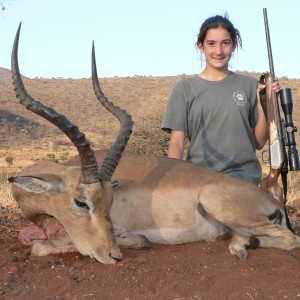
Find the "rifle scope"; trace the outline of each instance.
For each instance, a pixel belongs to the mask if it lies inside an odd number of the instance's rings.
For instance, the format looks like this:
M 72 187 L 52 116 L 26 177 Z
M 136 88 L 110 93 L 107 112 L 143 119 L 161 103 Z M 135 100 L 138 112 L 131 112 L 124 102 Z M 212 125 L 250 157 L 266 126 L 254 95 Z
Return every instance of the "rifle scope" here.
M 288 146 L 288 154 L 290 170 L 295 171 L 300 170 L 300 166 L 298 152 L 297 150 L 295 137 L 294 133 L 297 132 L 297 128 L 298 127 L 294 126 L 292 114 L 293 108 L 293 102 L 291 90 L 290 88 L 280 89 L 280 99 L 281 105 L 285 118 L 285 123 L 284 125 L 287 136 L 287 141 L 286 146 Z

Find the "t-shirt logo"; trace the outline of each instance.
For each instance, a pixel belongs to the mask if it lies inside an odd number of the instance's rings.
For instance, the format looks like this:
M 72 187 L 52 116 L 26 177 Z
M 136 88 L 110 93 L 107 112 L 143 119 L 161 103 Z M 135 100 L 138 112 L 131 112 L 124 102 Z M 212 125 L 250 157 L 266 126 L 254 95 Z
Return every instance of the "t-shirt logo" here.
M 244 92 L 240 91 L 236 91 L 235 93 L 234 91 L 233 97 L 234 101 L 239 105 L 240 105 L 244 106 L 246 102 L 246 96 Z

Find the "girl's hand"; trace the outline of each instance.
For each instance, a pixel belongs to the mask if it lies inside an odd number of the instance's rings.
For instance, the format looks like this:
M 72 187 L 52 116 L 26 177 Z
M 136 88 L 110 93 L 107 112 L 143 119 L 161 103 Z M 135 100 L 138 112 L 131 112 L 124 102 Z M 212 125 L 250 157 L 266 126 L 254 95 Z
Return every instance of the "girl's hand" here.
M 275 77 L 274 80 L 273 84 L 272 85 L 273 90 L 275 93 L 279 93 L 280 89 L 281 89 L 280 84 L 278 80 L 279 79 Z M 264 88 L 265 90 L 265 85 L 263 84 L 259 84 L 257 90 L 257 92 L 259 92 L 263 90 Z
M 279 92 L 281 88 L 279 83 L 278 78 L 276 78 L 275 76 L 274 81 L 272 85 L 273 89 L 274 92 L 279 93 Z

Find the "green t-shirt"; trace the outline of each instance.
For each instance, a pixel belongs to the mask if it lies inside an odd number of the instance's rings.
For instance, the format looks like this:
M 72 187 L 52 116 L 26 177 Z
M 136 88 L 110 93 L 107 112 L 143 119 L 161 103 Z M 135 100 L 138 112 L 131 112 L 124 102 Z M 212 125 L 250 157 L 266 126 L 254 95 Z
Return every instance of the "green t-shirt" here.
M 256 156 L 254 139 L 252 133 L 257 121 L 257 101 L 256 90 L 259 81 L 255 78 L 231 72 L 226 78 L 220 81 L 209 81 L 196 76 L 181 80 L 175 86 L 171 94 L 167 105 L 165 109 L 162 125 L 162 129 L 168 132 L 175 130 L 186 132 L 190 144 L 187 155 L 187 161 L 204 166 L 215 171 L 224 173 L 257 184 L 261 177 L 261 166 Z

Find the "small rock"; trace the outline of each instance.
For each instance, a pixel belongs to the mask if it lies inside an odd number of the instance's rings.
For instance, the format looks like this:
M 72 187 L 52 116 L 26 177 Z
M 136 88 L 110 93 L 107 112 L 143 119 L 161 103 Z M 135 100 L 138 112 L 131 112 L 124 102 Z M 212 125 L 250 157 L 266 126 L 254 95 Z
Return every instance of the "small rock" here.
M 81 281 L 80 280 L 79 276 L 76 274 L 72 274 L 71 277 L 71 279 L 77 282 Z
M 20 259 L 16 256 L 13 256 L 12 258 L 12 262 L 18 262 L 19 260 Z

